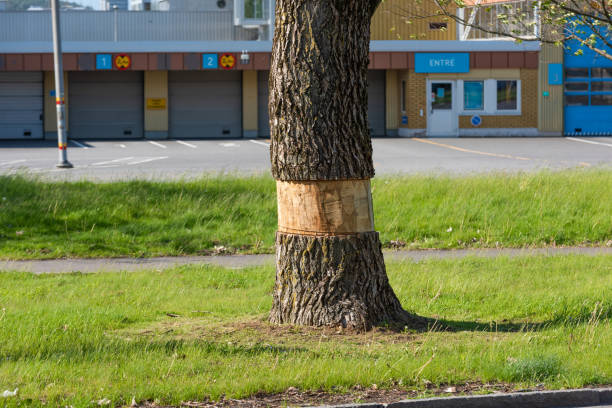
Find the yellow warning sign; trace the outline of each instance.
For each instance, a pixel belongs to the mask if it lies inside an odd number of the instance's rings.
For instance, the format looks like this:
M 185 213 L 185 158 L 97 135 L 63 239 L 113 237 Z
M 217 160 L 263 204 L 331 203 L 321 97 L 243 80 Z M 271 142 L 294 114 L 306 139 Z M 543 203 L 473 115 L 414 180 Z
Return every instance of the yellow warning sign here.
M 166 98 L 147 98 L 147 110 L 165 110 L 166 108 Z
M 236 60 L 235 56 L 232 54 L 226 53 L 221 56 L 220 60 L 220 64 L 223 68 L 228 70 L 233 68 L 235 66 Z

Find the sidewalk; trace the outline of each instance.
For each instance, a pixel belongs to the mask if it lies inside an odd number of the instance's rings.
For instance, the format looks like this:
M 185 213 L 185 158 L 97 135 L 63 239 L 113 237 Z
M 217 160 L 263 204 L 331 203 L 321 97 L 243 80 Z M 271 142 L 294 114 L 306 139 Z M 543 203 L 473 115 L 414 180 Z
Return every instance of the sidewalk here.
M 251 266 L 270 265 L 274 264 L 275 255 L 271 254 L 261 255 L 235 255 L 135 258 L 66 259 L 42 260 L 0 261 L 0 271 L 21 271 L 39 274 L 80 272 L 84 273 L 150 270 L 161 270 L 180 265 L 197 264 L 210 264 L 230 268 L 242 268 Z M 384 251 L 385 261 L 418 261 L 428 259 L 457 259 L 469 256 L 484 257 L 491 257 L 506 256 L 510 257 L 540 255 L 552 256 L 570 254 L 577 254 L 593 256 L 598 255 L 612 255 L 612 247 L 563 247 L 565 248 L 503 249 L 423 250 L 410 250 Z

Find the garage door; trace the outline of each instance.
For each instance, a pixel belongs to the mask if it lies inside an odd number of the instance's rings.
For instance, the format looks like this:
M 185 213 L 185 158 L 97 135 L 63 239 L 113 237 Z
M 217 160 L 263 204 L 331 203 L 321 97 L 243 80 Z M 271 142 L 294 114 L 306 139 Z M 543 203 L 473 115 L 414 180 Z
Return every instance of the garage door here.
M 242 137 L 242 92 L 241 71 L 226 72 L 218 71 L 184 71 L 182 72 L 169 72 L 169 85 L 170 133 L 171 137 L 180 139 L 189 138 L 209 138 Z
M 143 72 L 97 72 L 70 72 L 69 97 L 68 103 L 70 111 L 69 119 L 70 123 L 70 139 L 110 139 L 143 138 L 143 107 L 144 103 L 143 88 Z
M 372 136 L 384 136 L 386 131 L 385 106 L 385 71 L 369 71 L 368 76 L 368 117 Z M 258 71 L 258 121 L 259 135 L 267 138 L 270 134 L 268 110 L 269 92 L 268 86 L 269 78 L 269 71 Z
M 584 67 L 565 68 L 565 91 L 564 126 L 566 135 L 579 136 L 595 136 L 612 135 L 612 68 Z
M 41 72 L 0 72 L 0 139 L 41 139 L 43 135 L 43 77 Z
M 386 132 L 385 107 L 385 86 L 386 78 L 384 70 L 378 70 L 374 71 L 369 71 L 368 76 L 368 115 L 370 131 L 372 136 L 384 136 Z
M 269 71 L 258 71 L 258 128 L 260 137 L 270 137 L 269 113 L 268 111 L 269 95 Z

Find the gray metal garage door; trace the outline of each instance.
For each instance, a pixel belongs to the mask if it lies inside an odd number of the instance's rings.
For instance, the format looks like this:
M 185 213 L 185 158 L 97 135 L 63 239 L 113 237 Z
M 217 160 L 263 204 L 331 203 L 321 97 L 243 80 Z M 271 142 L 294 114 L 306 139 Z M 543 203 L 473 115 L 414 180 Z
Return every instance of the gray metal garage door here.
M 41 139 L 43 135 L 43 77 L 41 72 L 0 72 L 0 139 Z
M 142 72 L 98 72 L 70 72 L 69 77 L 69 97 L 68 104 L 70 111 L 69 117 L 70 125 L 69 131 L 71 139 L 110 139 L 143 138 L 143 121 L 144 89 Z
M 384 136 L 386 128 L 385 109 L 386 100 L 385 99 L 385 71 L 369 71 L 368 76 L 368 116 L 370 124 L 371 136 Z M 258 74 L 258 119 L 259 135 L 267 137 L 270 135 L 268 108 L 269 92 L 268 87 L 269 75 L 269 71 L 260 71 Z
M 386 102 L 385 97 L 385 90 L 386 76 L 384 70 L 372 70 L 368 72 L 368 116 L 371 134 L 373 136 L 384 136 L 386 132 L 385 106 Z
M 259 71 L 258 74 L 258 132 L 260 137 L 270 137 L 269 113 L 268 111 L 269 95 L 269 71 Z
M 169 91 L 170 137 L 179 139 L 188 138 L 205 138 L 242 137 L 242 76 L 240 71 L 231 71 L 227 72 L 219 71 L 178 71 L 169 73 Z

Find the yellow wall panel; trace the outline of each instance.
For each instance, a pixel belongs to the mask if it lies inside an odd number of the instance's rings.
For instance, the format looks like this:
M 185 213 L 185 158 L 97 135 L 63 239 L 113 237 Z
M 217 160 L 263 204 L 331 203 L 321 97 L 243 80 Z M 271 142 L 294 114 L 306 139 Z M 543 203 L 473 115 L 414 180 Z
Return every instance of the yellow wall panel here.
M 456 25 L 454 20 L 439 14 L 440 10 L 433 0 L 413 1 L 415 0 L 385 0 L 380 5 L 374 15 L 372 20 L 371 31 L 371 40 L 409 40 L 413 39 L 422 40 L 456 40 Z M 447 27 L 445 30 L 435 29 L 430 29 L 430 23 L 446 23 Z
M 258 84 L 257 71 L 251 70 L 243 70 L 242 87 L 243 119 L 242 117 L 243 126 L 244 137 L 256 137 L 258 130 Z
M 55 96 L 51 96 L 51 92 L 55 89 L 55 77 L 54 72 L 44 72 L 44 83 L 43 85 L 44 97 L 43 118 L 44 132 L 57 132 L 57 117 Z M 69 112 L 68 105 L 69 107 L 68 78 L 68 73 L 64 72 L 64 79 L 65 117 L 65 127 L 68 132 L 69 128 L 69 123 L 68 116 Z
M 399 94 L 400 88 L 398 82 L 398 71 L 394 70 L 386 70 L 386 89 L 385 93 L 386 103 L 386 129 L 392 133 L 398 129 L 400 109 L 399 104 Z
M 563 85 L 548 85 L 548 63 L 563 63 L 563 47 L 543 43 L 539 55 L 539 82 L 538 103 L 539 107 L 538 124 L 538 130 L 542 132 L 549 132 L 557 135 L 561 135 L 563 131 Z M 548 92 L 548 96 L 544 96 L 544 92 Z
M 144 121 L 144 132 L 168 132 L 168 111 L 169 107 L 168 90 L 168 71 L 144 71 L 144 105 L 145 110 Z

